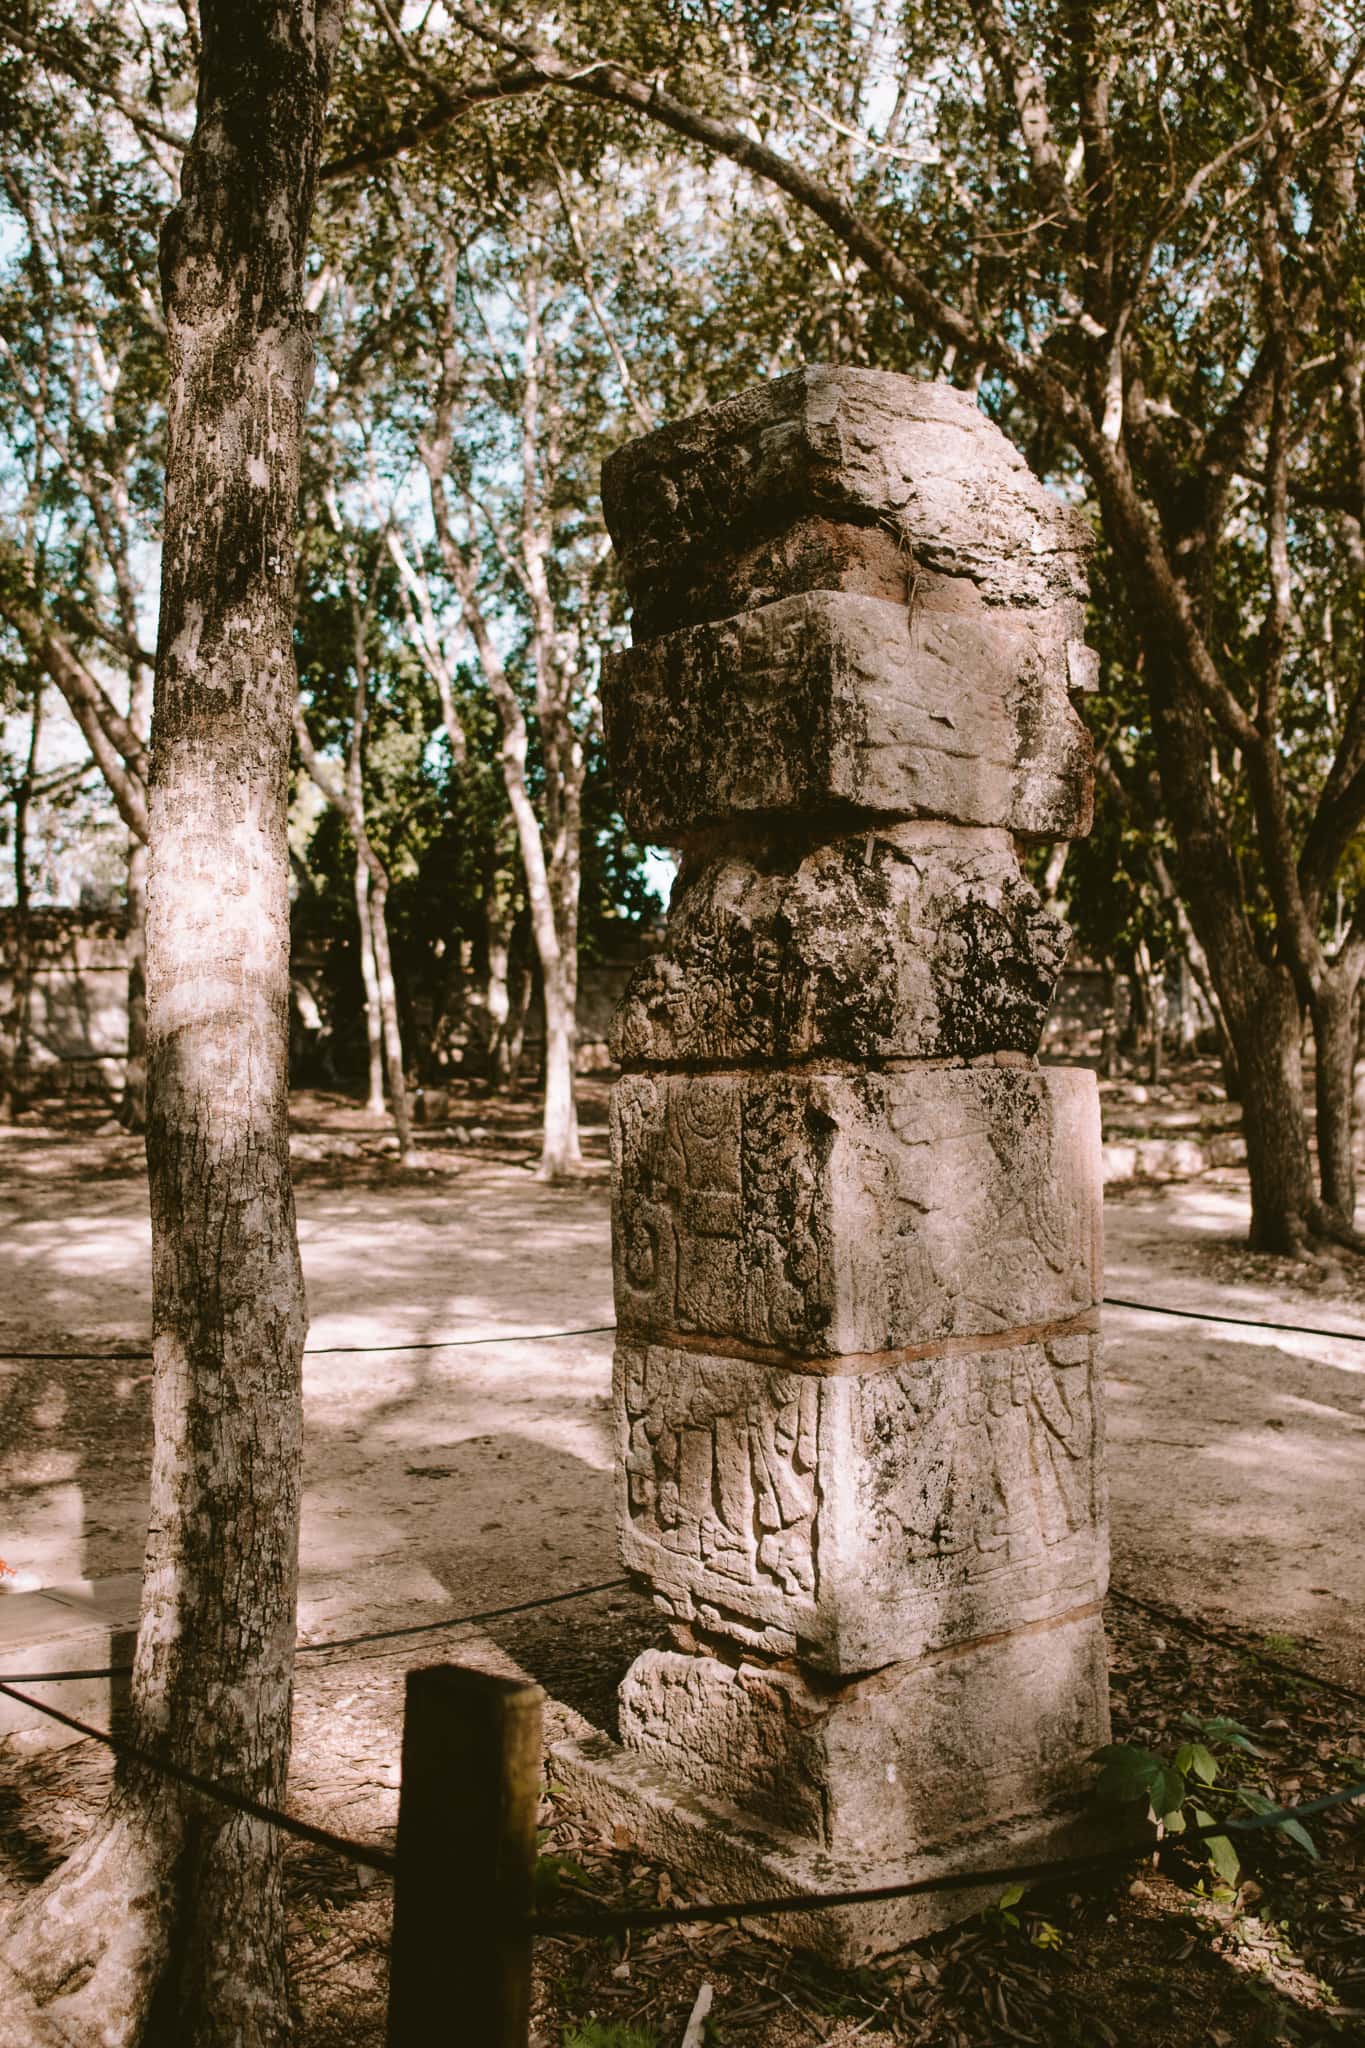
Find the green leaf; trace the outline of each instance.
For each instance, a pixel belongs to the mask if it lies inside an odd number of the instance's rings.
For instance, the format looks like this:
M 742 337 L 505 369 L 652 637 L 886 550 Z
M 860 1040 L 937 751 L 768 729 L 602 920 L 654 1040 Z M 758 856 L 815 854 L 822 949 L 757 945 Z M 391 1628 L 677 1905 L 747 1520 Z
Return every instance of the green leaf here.
M 1011 1885 L 1001 1894 L 998 1905 L 1001 1910 L 1011 1907 L 1019 1903 L 1024 1895 L 1025 1887 L 1022 1883 L 1016 1883 Z
M 1319 1860 L 1319 1854 L 1311 1837 L 1302 1823 L 1287 1815 L 1273 1822 L 1276 1829 L 1286 1835 L 1315 1860 Z M 1277 1810 L 1276 1803 L 1251 1788 L 1240 1787 L 1237 1793 L 1238 1801 L 1255 1813 L 1261 1815 L 1273 1813 Z
M 1181 1715 L 1182 1724 L 1195 1730 L 1204 1736 L 1206 1741 L 1221 1743 L 1261 1759 L 1269 1753 L 1252 1742 L 1250 1730 L 1233 1718 L 1220 1716 L 1202 1720 L 1187 1712 Z
M 1183 1772 L 1173 1766 L 1159 1765 L 1150 1789 L 1150 1801 L 1153 1818 L 1164 1823 L 1175 1831 L 1175 1820 L 1179 1817 L 1186 1795 L 1186 1782 Z
M 1155 1803 L 1156 1790 L 1167 1768 L 1159 1757 L 1149 1750 L 1126 1744 L 1110 1744 L 1095 1752 L 1089 1760 L 1103 1764 L 1094 1790 L 1104 1803 L 1123 1804 L 1139 1800 Z
M 1236 1887 L 1240 1874 L 1240 1861 L 1229 1838 L 1223 1835 L 1215 1835 L 1206 1838 L 1203 1845 L 1208 1859 L 1221 1881 L 1230 1887 Z M 1193 1810 L 1197 1826 L 1204 1827 L 1214 1825 L 1214 1817 L 1205 1809 L 1195 1804 Z

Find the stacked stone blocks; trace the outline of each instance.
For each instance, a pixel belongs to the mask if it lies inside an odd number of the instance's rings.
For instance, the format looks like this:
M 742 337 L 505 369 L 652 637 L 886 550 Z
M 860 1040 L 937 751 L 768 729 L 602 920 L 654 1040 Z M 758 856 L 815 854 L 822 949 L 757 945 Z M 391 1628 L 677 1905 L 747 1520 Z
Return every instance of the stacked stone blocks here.
M 1095 1334 L 1101 1290 L 1099 1131 L 1093 1075 L 1037 1068 L 1034 1055 L 1069 936 L 1020 872 L 1018 842 L 1085 832 L 1092 800 L 1088 745 L 1071 696 L 1094 679 L 1083 637 L 1084 531 L 964 395 L 874 371 L 806 370 L 625 447 L 604 470 L 604 503 L 634 609 L 636 645 L 607 664 L 606 733 L 624 812 L 637 835 L 683 849 L 664 945 L 628 988 L 615 1027 L 613 1246 L 618 1323 L 615 1393 L 622 1551 L 671 1622 L 672 1646 L 640 1657 L 621 1689 L 622 1750 L 593 1744 L 561 1759 L 582 1794 L 702 1887 L 807 1891 L 877 1884 L 963 1862 L 1070 1852 L 1087 1834 L 1074 1803 L 1084 1755 L 1108 1737 L 1102 1602 L 1108 1566 Z M 778 1923 L 791 1936 L 844 1958 L 892 1945 L 973 1905 L 969 1893 Z

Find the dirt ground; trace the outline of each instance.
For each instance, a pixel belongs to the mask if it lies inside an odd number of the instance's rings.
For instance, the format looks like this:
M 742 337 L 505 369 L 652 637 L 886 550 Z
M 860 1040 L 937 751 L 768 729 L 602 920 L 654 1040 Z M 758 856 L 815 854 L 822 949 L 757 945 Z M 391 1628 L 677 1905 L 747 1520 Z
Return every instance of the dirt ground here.
M 565 1189 L 534 1181 L 534 1104 L 462 1100 L 451 1123 L 422 1132 L 418 1169 L 398 1175 L 383 1126 L 336 1097 L 296 1100 L 294 1151 L 312 1320 L 305 1384 L 308 1440 L 302 1564 L 304 1638 L 333 1636 L 501 1606 L 616 1578 L 608 1403 L 612 1337 L 604 1086 L 585 1087 L 587 1176 Z M 1246 1177 L 1228 1166 L 1186 1183 L 1111 1187 L 1106 1205 L 1108 1293 L 1124 1300 L 1247 1318 L 1247 1328 L 1109 1308 L 1106 1335 L 1115 1585 L 1365 1692 L 1360 1513 L 1365 1447 L 1365 1284 L 1342 1262 L 1300 1268 L 1245 1253 Z M 1185 2044 L 1363 2038 L 1365 1986 L 1332 1959 L 1365 1969 L 1357 1864 L 1346 1883 L 1267 1936 L 1250 1902 L 1197 1903 L 1163 1876 L 1047 1907 L 1054 1917 L 938 1938 L 893 1972 L 832 1981 L 739 1931 L 687 1929 L 603 1956 L 603 1943 L 542 1944 L 538 2039 L 616 2048 L 609 2033 L 580 2032 L 592 2011 L 636 2026 L 619 2048 L 672 2048 L 703 1979 L 717 1989 L 709 2042 L 809 2043 L 1046 2040 Z M 145 1518 L 149 1371 L 145 1353 L 149 1313 L 148 1230 L 138 1144 L 88 1114 L 0 1132 L 0 1556 L 52 1585 L 137 1572 Z M 393 1826 L 402 1671 L 455 1653 L 530 1671 L 551 1694 L 551 1736 L 586 1721 L 610 1728 L 620 1673 L 658 1628 L 648 1604 L 624 1588 L 495 1624 L 302 1660 L 292 1804 L 335 1830 L 382 1840 Z M 1342 1760 L 1365 1756 L 1359 1713 L 1118 1609 L 1114 1613 L 1116 1725 L 1162 1730 L 1189 1708 L 1281 1723 L 1277 1788 L 1339 1782 Z M 296 1858 L 296 1970 L 307 2048 L 380 2040 L 388 1888 L 308 1850 Z M 88 1745 L 39 1756 L 11 1743 L 0 1800 L 5 1889 L 28 1883 L 88 1825 L 106 1769 Z M 592 1843 L 549 1801 L 550 1842 L 603 1895 L 658 1883 L 629 1846 Z M 1114 2012 L 1115 1972 L 1136 1971 L 1133 2012 Z M 1059 1971 L 1077 2002 L 1073 2031 L 1057 2031 Z M 1313 1325 L 1322 1335 L 1275 1332 L 1270 1323 Z M 1365 1855 L 1349 1820 L 1332 1832 Z M 1061 1924 L 1060 1949 L 1034 1937 Z

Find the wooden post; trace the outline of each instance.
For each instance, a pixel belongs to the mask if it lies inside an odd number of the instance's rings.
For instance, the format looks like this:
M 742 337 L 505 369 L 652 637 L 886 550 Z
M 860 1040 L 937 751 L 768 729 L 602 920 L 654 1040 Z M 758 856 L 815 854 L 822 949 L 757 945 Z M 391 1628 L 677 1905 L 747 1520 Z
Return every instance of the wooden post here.
M 542 1749 L 543 1693 L 539 1685 L 448 1665 L 408 1672 L 406 1688 L 387 2037 L 388 2048 L 527 2048 L 530 2011 L 531 1936 L 524 1922 L 532 1909 Z

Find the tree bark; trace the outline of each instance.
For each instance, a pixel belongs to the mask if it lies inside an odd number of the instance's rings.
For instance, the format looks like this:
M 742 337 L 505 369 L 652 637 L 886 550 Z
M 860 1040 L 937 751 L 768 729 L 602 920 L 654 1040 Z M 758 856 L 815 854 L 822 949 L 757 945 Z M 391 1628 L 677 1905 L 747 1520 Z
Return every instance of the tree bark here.
M 1293 1257 L 1301 1252 L 1308 1238 L 1312 1204 L 1302 1083 L 1301 1012 L 1292 977 L 1286 968 L 1266 968 L 1248 1000 L 1224 1004 L 1237 1055 L 1252 1201 L 1250 1248 Z
M 384 1054 L 379 985 L 375 961 L 370 872 L 362 850 L 357 846 L 355 855 L 354 884 L 367 1039 L 368 1061 L 367 1109 L 370 1114 L 382 1115 L 385 1109 L 383 1064 Z
M 396 1132 L 400 1165 L 405 1167 L 411 1163 L 413 1152 L 403 1053 L 387 920 L 388 877 L 377 861 L 371 876 L 370 908 L 381 1028 L 390 1101 Z
M 128 1032 L 124 1087 L 118 1113 L 120 1120 L 130 1132 L 142 1133 L 146 1127 L 146 1042 L 147 1036 L 146 943 L 148 849 L 143 841 L 131 838 L 127 857 L 125 950 L 127 959 L 127 990 Z
M 1321 1204 L 1346 1231 L 1353 1230 L 1356 1202 L 1356 1176 L 1353 1143 L 1354 1111 L 1354 1081 L 1358 1036 L 1360 987 L 1365 937 L 1357 945 L 1349 938 L 1336 965 L 1323 975 L 1309 1002 L 1315 1049 L 1316 1141 Z
M 286 823 L 294 671 L 294 552 L 301 415 L 312 372 L 303 269 L 323 120 L 342 12 L 341 0 L 202 0 L 198 124 L 161 246 L 170 376 L 162 593 L 153 728 L 148 895 L 148 1154 L 153 1240 L 154 1443 L 151 1517 L 130 1702 L 135 1742 L 269 1803 L 283 1800 L 288 1767 L 296 1586 L 305 1304 L 288 1167 L 289 870 Z M 140 1769 L 124 1773 L 102 1827 L 17 1913 L 4 1933 L 5 1954 L 46 2013 L 74 2041 L 118 2048 L 275 2048 L 289 2038 L 280 1837 L 271 1830 Z

